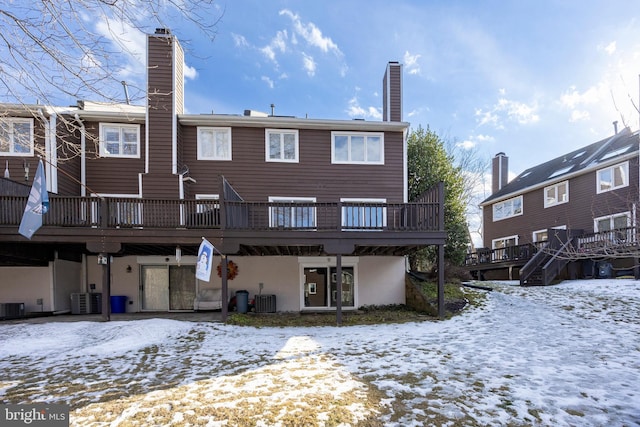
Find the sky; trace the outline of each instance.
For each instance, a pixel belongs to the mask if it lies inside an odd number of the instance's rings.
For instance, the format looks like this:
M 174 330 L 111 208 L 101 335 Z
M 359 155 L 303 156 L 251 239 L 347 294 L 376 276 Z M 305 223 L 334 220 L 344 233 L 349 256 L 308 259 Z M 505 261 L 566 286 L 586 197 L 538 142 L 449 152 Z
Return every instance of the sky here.
M 186 50 L 186 108 L 189 113 L 243 114 L 246 108 L 270 113 L 272 103 L 276 115 L 329 119 L 382 119 L 382 78 L 389 60 L 403 63 L 403 118 L 413 128 L 428 127 L 445 140 L 472 149 L 488 161 L 500 151 L 508 155 L 511 175 L 613 134 L 613 121 L 637 131 L 640 64 L 640 9 L 634 0 L 527 0 L 511 2 L 496 0 L 427 1 L 421 0 L 329 0 L 320 2 L 300 0 L 215 0 L 210 7 L 196 8 L 201 23 L 214 24 L 216 38 L 212 39 L 185 18 L 160 8 L 158 13 Z M 145 34 L 128 27 L 120 27 L 116 18 L 98 19 L 95 11 L 78 14 L 87 30 L 106 37 L 111 55 L 99 59 L 118 70 L 113 91 L 123 93 L 119 82 L 124 79 L 132 89 L 145 87 Z M 152 31 L 157 24 L 148 19 L 153 14 L 149 8 L 135 8 L 135 19 Z M 4 7 L 25 14 L 26 1 L 11 0 Z M 87 53 L 78 66 L 104 65 Z M 75 99 L 60 99 L 61 105 L 75 104 Z M 63 13 L 69 26 L 71 12 Z M 0 43 L 0 55 L 9 55 Z
M 338 327 L 244 327 L 211 322 L 193 322 L 156 318 L 141 320 L 84 321 L 84 316 L 64 316 L 78 321 L 59 321 L 56 317 L 0 323 L 0 402 L 32 402 L 71 404 L 71 425 L 183 425 L 187 422 L 220 427 L 226 418 L 242 425 L 290 425 L 292 415 L 301 424 L 320 425 L 336 412 L 352 419 L 340 425 L 353 425 L 371 415 L 387 426 L 461 425 L 640 426 L 640 392 L 637 381 L 640 370 L 640 281 L 629 279 L 570 280 L 549 287 L 519 287 L 516 282 L 481 283 L 491 289 L 484 304 L 445 321 Z M 337 411 L 335 405 L 348 406 L 348 411 Z
M 457 1 L 449 2 L 412 0 L 386 1 L 264 1 L 234 0 L 215 3 L 223 10 L 214 42 L 197 39 L 197 32 L 172 29 L 187 48 L 186 62 L 193 74 L 187 80 L 186 108 L 193 113 L 209 112 L 239 114 L 248 109 L 270 112 L 270 105 L 275 104 L 275 114 L 316 118 L 381 120 L 382 98 L 382 79 L 388 60 L 403 63 L 404 120 L 414 128 L 427 126 L 444 139 L 475 150 L 488 160 L 500 151 L 508 155 L 512 176 L 527 168 L 609 136 L 614 132 L 613 120 L 637 130 L 640 64 L 640 9 L 634 1 Z

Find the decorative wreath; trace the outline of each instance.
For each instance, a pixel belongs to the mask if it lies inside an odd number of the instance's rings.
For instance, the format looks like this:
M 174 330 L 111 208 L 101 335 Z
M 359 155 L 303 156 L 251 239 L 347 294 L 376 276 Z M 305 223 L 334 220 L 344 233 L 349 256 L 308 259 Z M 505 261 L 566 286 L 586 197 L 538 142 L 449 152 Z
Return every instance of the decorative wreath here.
M 229 259 L 227 266 L 227 279 L 229 280 L 233 280 L 238 274 L 238 267 L 236 263 L 230 260 Z M 222 261 L 217 267 L 217 273 L 219 277 L 222 277 Z

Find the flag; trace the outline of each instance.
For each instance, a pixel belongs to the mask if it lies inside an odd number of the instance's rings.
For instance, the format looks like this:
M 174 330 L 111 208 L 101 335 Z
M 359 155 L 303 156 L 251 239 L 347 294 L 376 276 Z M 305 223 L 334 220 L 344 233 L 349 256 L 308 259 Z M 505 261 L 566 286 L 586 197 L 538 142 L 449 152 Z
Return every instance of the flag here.
M 196 277 L 197 279 L 209 282 L 212 268 L 212 262 L 214 246 L 210 242 L 203 238 L 203 240 L 199 248 L 198 253 L 198 258 L 196 268 Z
M 19 233 L 30 240 L 32 236 L 42 225 L 42 215 L 48 211 L 49 202 L 43 164 L 40 159 L 24 213 L 21 222 L 19 229 Z

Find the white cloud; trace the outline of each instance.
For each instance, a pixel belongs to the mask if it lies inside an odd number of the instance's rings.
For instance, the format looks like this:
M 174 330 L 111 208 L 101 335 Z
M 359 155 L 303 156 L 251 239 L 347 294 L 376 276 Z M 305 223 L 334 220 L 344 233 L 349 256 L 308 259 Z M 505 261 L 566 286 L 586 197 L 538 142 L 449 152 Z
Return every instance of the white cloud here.
M 275 36 L 268 45 L 260 49 L 260 50 L 266 57 L 272 61 L 277 63 L 276 56 L 276 51 L 282 53 L 286 52 L 287 48 L 287 40 L 288 38 L 286 30 L 278 31 Z
M 497 129 L 502 129 L 505 127 L 499 123 L 499 119 L 498 115 L 491 111 L 484 111 L 481 109 L 476 109 L 475 114 L 477 123 L 481 126 L 488 124 L 493 124 Z
M 516 121 L 520 124 L 529 124 L 539 122 L 539 117 L 536 112 L 537 108 L 535 105 L 531 106 L 523 103 L 502 98 L 498 102 L 496 111 L 505 112 L 508 117 Z
M 494 142 L 495 140 L 494 136 L 486 135 L 478 134 L 480 135 L 475 136 L 474 139 L 480 142 Z
M 404 63 L 406 72 L 413 75 L 420 74 L 421 69 L 418 63 L 418 59 L 422 56 L 418 54 L 412 55 L 407 50 L 402 58 Z
M 303 66 L 309 76 L 312 77 L 315 75 L 316 68 L 317 66 L 313 58 L 313 57 L 308 55 L 303 52 L 302 54 L 303 58 Z
M 326 53 L 331 51 L 342 57 L 342 53 L 335 42 L 334 43 L 330 37 L 323 36 L 322 32 L 313 22 L 304 23 L 301 21 L 300 16 L 287 9 L 282 9 L 279 14 L 287 16 L 292 20 L 295 33 L 299 35 L 310 45 L 318 48 Z
M 231 33 L 231 35 L 234 41 L 235 46 L 238 47 L 249 47 L 249 43 L 248 42 L 244 36 L 233 33 Z
M 617 48 L 617 43 L 614 41 L 605 46 L 604 49 L 604 51 L 610 55 L 612 55 L 616 52 Z
M 120 65 L 120 69 L 118 73 L 121 77 L 126 77 L 142 81 L 145 75 L 144 71 L 146 62 L 146 35 L 141 31 L 129 25 L 122 21 L 110 18 L 105 18 L 96 22 L 95 27 L 98 34 L 107 39 L 124 53 L 125 61 Z M 113 59 L 118 56 L 112 55 Z M 85 61 L 90 59 L 85 57 Z
M 378 120 L 382 120 L 382 114 L 379 108 L 371 106 L 367 108 L 360 107 L 357 97 L 354 96 L 353 98 L 349 100 L 349 105 L 346 111 L 350 117 L 359 118 Z
M 196 78 L 198 74 L 197 71 L 194 67 L 189 66 L 185 63 L 183 67 L 184 76 L 186 79 L 190 79 L 192 80 Z
M 463 141 L 458 143 L 455 145 L 465 150 L 468 150 L 473 148 L 476 147 L 477 143 L 471 140 L 465 140 Z
M 271 90 L 272 89 L 274 88 L 274 84 L 273 80 L 266 76 L 261 76 L 261 80 L 267 84 Z
M 490 143 L 495 141 L 495 138 L 491 136 L 479 134 L 480 135 L 472 135 L 467 139 L 463 141 L 456 143 L 456 146 L 466 150 L 474 148 L 480 144 L 485 143 Z
M 498 129 L 505 129 L 504 122 L 509 121 L 516 122 L 523 125 L 536 123 L 541 119 L 537 113 L 538 107 L 535 103 L 531 105 L 501 97 L 494 105 L 487 109 L 476 109 L 475 115 L 477 123 L 481 126 L 486 125 L 492 125 Z M 505 91 L 501 90 L 499 94 L 504 95 Z

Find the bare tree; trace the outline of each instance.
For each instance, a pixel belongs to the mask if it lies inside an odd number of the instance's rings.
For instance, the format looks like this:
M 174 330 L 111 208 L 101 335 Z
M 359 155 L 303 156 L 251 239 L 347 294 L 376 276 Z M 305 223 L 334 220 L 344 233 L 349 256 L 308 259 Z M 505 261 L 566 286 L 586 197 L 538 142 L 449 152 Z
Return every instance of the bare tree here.
M 486 197 L 484 190 L 484 180 L 491 164 L 490 159 L 483 157 L 475 147 L 470 148 L 463 145 L 454 140 L 448 140 L 444 147 L 453 160 L 455 167 L 460 170 L 463 183 L 463 192 L 461 198 L 466 206 L 467 228 L 469 241 L 471 245 L 471 249 L 474 251 L 472 233 L 482 235 L 482 211 L 479 206 L 481 201 Z
M 145 35 L 160 27 L 170 27 L 177 24 L 192 29 L 196 29 L 211 40 L 215 38 L 217 25 L 223 13 L 212 0 L 41 0 L 33 1 L 4 2 L 0 7 L 0 101 L 0 118 L 11 114 L 7 106 L 17 104 L 31 112 L 35 120 L 42 121 L 42 110 L 37 105 L 68 105 L 69 101 L 84 99 L 109 103 L 145 103 Z M 77 122 L 68 119 L 64 124 L 72 131 L 78 126 Z M 76 148 L 66 147 L 66 155 L 73 155 Z

